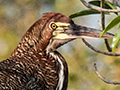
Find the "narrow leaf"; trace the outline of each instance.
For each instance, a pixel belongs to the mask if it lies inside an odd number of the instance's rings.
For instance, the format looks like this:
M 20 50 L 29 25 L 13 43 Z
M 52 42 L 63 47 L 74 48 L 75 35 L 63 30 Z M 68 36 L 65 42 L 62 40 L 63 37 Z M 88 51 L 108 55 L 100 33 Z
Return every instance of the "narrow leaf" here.
M 81 16 L 89 15 L 94 14 L 99 14 L 101 13 L 95 10 L 90 9 L 88 10 L 84 10 L 76 13 L 69 16 L 69 18 L 73 18 Z M 110 13 L 105 13 L 108 14 Z
M 112 9 L 117 9 L 117 6 L 114 5 L 107 1 L 104 2 Z M 115 12 L 116 15 L 118 15 L 118 12 Z
M 105 1 L 105 9 L 117 9 L 117 6 L 116 6 L 111 3 L 107 1 Z M 102 1 L 90 1 L 89 3 L 96 6 L 100 7 L 100 2 Z M 115 12 L 116 15 L 118 15 L 118 11 L 117 13 Z
M 107 1 L 104 2 L 112 9 L 117 9 L 117 7 L 109 2 Z
M 112 28 L 117 25 L 120 21 L 120 16 L 117 16 L 116 18 L 111 21 L 105 29 L 104 31 L 103 29 L 103 31 L 100 36 L 100 37 Z
M 90 1 L 89 3 L 96 6 L 100 7 L 100 2 L 102 1 Z M 109 3 L 106 3 L 108 1 L 105 1 L 105 5 L 105 9 L 113 9 L 107 4 Z
M 112 50 L 113 52 L 115 48 L 120 40 L 120 28 L 119 28 L 113 39 L 112 46 Z

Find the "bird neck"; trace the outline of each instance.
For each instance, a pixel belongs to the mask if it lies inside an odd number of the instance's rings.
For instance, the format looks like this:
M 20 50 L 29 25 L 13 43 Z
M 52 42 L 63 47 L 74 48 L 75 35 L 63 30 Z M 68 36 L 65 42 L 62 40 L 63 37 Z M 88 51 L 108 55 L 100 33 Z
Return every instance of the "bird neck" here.
M 20 42 L 16 48 L 12 53 L 10 57 L 15 57 L 13 56 L 17 57 L 16 56 L 20 58 L 21 57 L 24 55 L 36 52 L 39 53 L 44 51 L 46 47 L 49 42 L 49 40 L 46 40 L 46 42 L 42 42 L 45 41 L 43 37 L 41 40 L 37 40 L 39 39 L 34 37 L 35 36 L 29 35 L 32 33 L 27 34 L 27 32 L 23 37 Z

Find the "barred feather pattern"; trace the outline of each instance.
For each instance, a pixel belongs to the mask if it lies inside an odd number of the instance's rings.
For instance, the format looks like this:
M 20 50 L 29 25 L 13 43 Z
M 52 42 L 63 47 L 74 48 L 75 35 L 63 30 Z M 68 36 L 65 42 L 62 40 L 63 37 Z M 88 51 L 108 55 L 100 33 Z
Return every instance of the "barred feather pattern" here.
M 12 58 L 5 60 L 0 63 L 0 90 L 32 90 L 56 90 L 55 87 L 56 89 L 59 79 L 59 69 L 60 63 L 55 60 L 51 55 L 46 55 L 45 53 L 43 54 L 39 53 L 35 53 L 35 54 L 24 55 L 23 57 L 19 58 Z M 66 65 L 64 72 L 67 76 L 68 72 L 67 74 L 67 68 L 66 63 L 63 58 L 61 58 L 64 65 L 65 67 Z M 64 79 L 64 83 L 67 83 L 67 77 L 65 81 Z M 57 52 L 56 56 L 58 54 Z M 58 88 L 57 90 L 59 90 Z M 65 90 L 64 88 L 63 90 Z M 10 60 L 11 59 L 13 60 Z
M 53 31 L 49 29 L 49 23 L 52 21 L 57 21 L 69 22 L 70 20 L 65 16 L 59 13 L 48 13 L 40 19 L 31 26 L 26 33 L 22 38 L 20 42 L 9 58 L 0 62 L 0 90 L 65 90 L 67 89 L 68 77 L 68 69 L 67 64 L 65 60 L 62 56 L 61 54 L 56 51 L 51 52 L 47 52 L 46 49 L 49 44 L 52 34 Z

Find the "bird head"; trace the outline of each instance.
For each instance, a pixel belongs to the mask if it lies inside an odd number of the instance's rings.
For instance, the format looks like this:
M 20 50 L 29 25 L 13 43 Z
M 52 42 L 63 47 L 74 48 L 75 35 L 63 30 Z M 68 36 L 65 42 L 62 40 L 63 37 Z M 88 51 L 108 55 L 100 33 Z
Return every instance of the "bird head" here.
M 100 35 L 102 31 L 100 30 L 95 29 L 79 25 L 75 24 L 72 19 L 69 18 L 64 15 L 63 15 L 59 13 L 52 12 L 48 13 L 45 13 L 43 17 L 33 24 L 26 33 L 27 33 L 24 37 L 24 38 L 28 36 L 31 39 L 35 42 L 35 47 L 36 45 L 37 49 L 45 50 L 46 49 L 48 51 L 53 51 L 57 49 L 59 47 L 65 44 L 66 44 L 66 43 L 78 38 L 104 38 L 104 39 L 111 38 L 114 36 L 113 34 L 109 33 L 104 34 L 102 37 L 100 37 Z

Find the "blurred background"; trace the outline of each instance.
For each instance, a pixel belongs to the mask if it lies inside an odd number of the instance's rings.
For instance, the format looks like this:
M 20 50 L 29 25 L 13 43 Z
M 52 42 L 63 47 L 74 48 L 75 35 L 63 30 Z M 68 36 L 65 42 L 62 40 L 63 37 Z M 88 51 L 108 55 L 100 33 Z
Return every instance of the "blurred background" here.
M 18 44 L 20 40 L 24 34 L 27 30 L 34 22 L 42 17 L 43 13 L 48 12 L 58 12 L 68 16 L 75 13 L 86 9 L 86 7 L 79 1 L 81 0 L 0 0 L 0 59 L 1 61 L 9 57 L 12 52 Z M 98 78 L 94 72 L 93 68 L 93 64 L 96 63 L 98 68 L 98 70 L 102 75 L 108 79 L 113 80 L 119 81 L 120 79 L 120 68 L 119 70 L 120 64 L 120 57 L 118 57 L 106 56 L 95 52 L 91 50 L 83 43 L 81 39 L 78 39 L 67 44 L 58 49 L 59 52 L 63 55 L 66 60 L 68 64 L 69 72 L 69 77 L 68 90 L 120 90 L 120 86 L 118 85 L 110 85 L 105 83 Z M 101 18 L 99 14 L 95 15 L 92 15 L 74 18 L 75 23 L 86 26 L 94 28 L 101 29 L 100 25 L 99 25 L 98 21 L 101 22 Z M 101 50 L 107 51 L 106 48 L 104 44 L 104 40 L 96 39 L 87 39 L 87 41 L 88 41 L 97 48 Z M 106 26 L 115 16 L 114 14 L 110 14 L 112 15 L 106 16 Z M 115 33 L 115 29 L 119 27 L 117 26 L 110 32 Z M 114 52 L 120 52 L 119 48 Z

